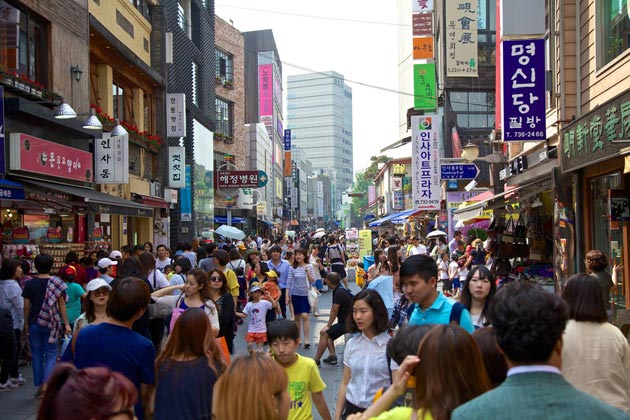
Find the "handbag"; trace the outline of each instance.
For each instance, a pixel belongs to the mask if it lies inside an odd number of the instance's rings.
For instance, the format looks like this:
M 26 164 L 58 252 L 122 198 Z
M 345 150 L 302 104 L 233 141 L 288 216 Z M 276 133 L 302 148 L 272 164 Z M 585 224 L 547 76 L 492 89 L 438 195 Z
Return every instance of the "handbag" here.
M 149 314 L 149 318 L 152 319 L 161 318 L 165 318 L 169 317 L 172 313 L 172 307 L 165 302 L 158 300 L 154 303 L 150 304 L 148 308 Z
M 515 226 L 514 224 L 514 236 L 519 239 L 525 239 L 527 235 L 527 227 L 524 222 L 522 217 L 520 215 Z
M 513 244 L 514 246 L 514 256 L 517 258 L 521 258 L 526 259 L 529 257 L 530 253 L 529 247 L 528 245 L 523 243 L 518 243 L 520 244 Z
M 160 310 L 157 306 L 159 303 L 151 301 L 153 302 L 148 305 L 149 319 L 155 319 L 164 318 L 170 315 L 170 312 L 165 315 L 162 314 L 166 313 L 163 309 L 161 313 Z M 152 292 L 158 290 L 156 280 L 156 271 L 154 268 L 153 277 L 153 284 L 149 283 Z
M 516 236 L 514 232 L 515 230 L 514 222 L 512 216 L 510 216 L 510 218 L 507 223 L 501 237 L 501 242 L 504 243 L 512 243 L 516 242 Z
M 316 288 L 311 286 L 309 289 L 308 298 L 308 302 L 311 307 L 316 306 L 320 293 Z
M 497 254 L 499 258 L 507 259 L 511 259 L 514 258 L 515 254 L 515 244 L 510 242 L 500 242 L 498 248 L 498 252 Z
M 504 277 L 509 275 L 511 271 L 512 267 L 509 260 L 501 257 L 494 259 L 491 270 L 496 276 L 500 276 Z

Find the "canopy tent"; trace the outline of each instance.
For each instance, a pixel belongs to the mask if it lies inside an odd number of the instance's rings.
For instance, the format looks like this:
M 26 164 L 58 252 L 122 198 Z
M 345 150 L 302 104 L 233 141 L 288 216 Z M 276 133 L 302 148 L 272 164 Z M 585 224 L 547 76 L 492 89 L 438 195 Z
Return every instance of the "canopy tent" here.
M 391 214 L 382 218 L 369 223 L 369 227 L 375 227 L 379 226 L 385 222 L 388 222 L 396 224 L 401 224 L 405 222 L 405 220 L 413 214 L 419 211 L 415 209 L 409 209 L 411 210 L 406 210 L 402 212 L 396 213 Z

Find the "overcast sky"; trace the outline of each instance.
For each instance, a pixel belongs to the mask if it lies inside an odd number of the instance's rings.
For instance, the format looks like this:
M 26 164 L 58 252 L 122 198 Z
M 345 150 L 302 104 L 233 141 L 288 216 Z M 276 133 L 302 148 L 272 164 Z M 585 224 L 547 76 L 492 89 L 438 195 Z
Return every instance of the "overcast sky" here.
M 380 154 L 380 149 L 398 140 L 398 94 L 364 86 L 349 81 L 354 81 L 398 91 L 397 42 L 398 28 L 395 24 L 397 15 L 396 2 L 389 0 L 320 0 L 316 1 L 296 0 L 217 0 L 215 7 L 216 14 L 243 32 L 255 30 L 272 29 L 283 66 L 283 88 L 286 89 L 286 76 L 291 75 L 332 70 L 342 74 L 353 91 L 353 118 L 354 172 L 370 165 L 369 157 Z M 387 152 L 391 156 L 397 157 L 397 152 Z M 365 22 L 351 22 L 344 19 Z

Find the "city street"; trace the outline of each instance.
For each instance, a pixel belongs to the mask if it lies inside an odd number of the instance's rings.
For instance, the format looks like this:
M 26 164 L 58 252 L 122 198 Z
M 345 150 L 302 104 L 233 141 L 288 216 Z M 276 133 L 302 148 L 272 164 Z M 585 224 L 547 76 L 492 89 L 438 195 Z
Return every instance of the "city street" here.
M 0 420 L 32 420 L 36 419 L 39 401 L 34 398 L 35 389 L 32 385 L 32 369 L 30 365 L 21 368 L 21 372 L 27 380 L 26 385 L 11 391 L 0 392 Z M 299 350 L 300 354 L 310 357 L 314 356 L 317 346 L 319 331 L 326 324 L 331 306 L 332 292 L 326 292 L 320 298 L 319 317 L 311 316 L 311 347 L 308 351 L 301 346 Z M 340 357 L 339 363 L 336 367 L 322 363 L 321 375 L 327 387 L 324 393 L 330 411 L 334 414 L 338 388 L 343 374 L 342 357 Z M 235 340 L 236 356 L 246 353 L 246 344 L 244 339 L 247 327 L 243 324 L 239 326 L 238 335 Z M 343 337 L 337 341 L 337 353 L 342 356 L 344 342 Z M 356 293 L 359 289 L 351 283 L 352 292 Z M 314 409 L 314 419 L 321 419 L 316 410 Z

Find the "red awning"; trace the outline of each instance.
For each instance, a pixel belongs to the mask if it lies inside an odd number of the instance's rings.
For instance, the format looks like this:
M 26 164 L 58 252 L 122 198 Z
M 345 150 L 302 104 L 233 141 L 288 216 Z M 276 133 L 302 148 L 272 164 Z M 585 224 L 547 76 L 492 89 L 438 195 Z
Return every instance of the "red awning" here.
M 149 206 L 159 208 L 168 208 L 169 204 L 164 200 L 159 198 L 146 196 L 142 196 L 142 203 Z

